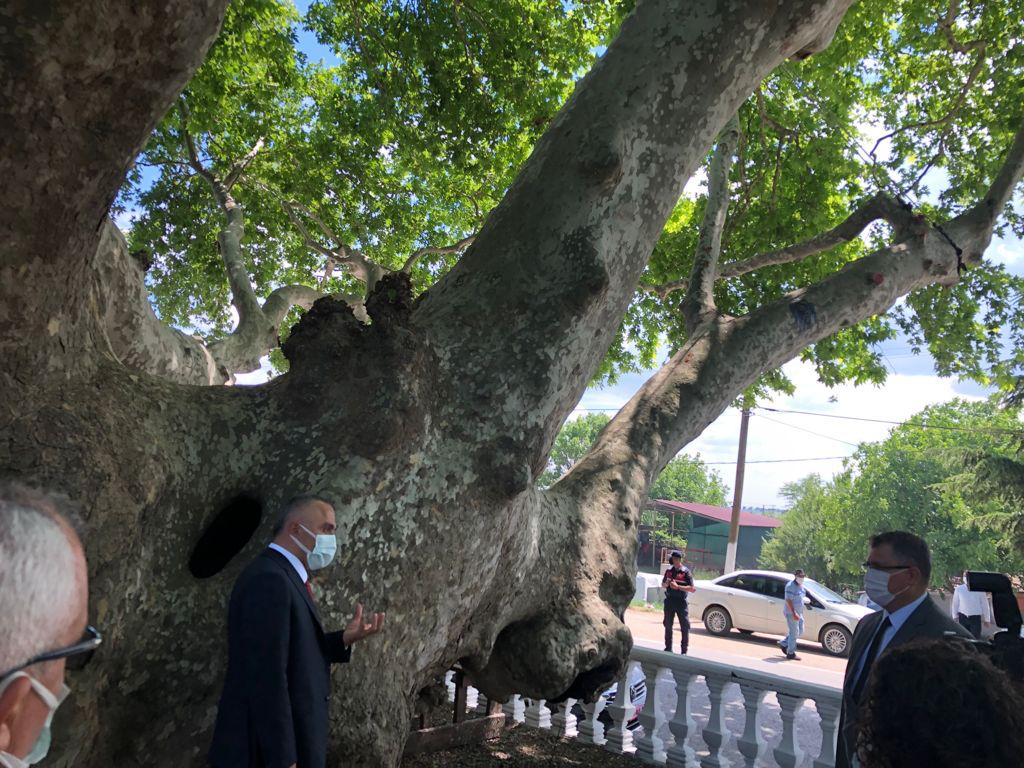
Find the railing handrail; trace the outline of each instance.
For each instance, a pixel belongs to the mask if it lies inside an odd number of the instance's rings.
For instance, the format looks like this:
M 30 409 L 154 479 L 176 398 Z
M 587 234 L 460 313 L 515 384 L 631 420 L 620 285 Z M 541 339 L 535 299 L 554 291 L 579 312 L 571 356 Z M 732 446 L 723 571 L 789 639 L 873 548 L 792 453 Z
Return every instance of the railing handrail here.
M 830 701 L 839 704 L 842 697 L 841 690 L 819 684 L 801 681 L 769 673 L 736 667 L 726 664 L 705 659 L 680 655 L 634 645 L 630 655 L 631 659 L 642 662 L 646 662 L 693 675 L 701 675 L 714 674 L 738 683 L 743 682 L 753 683 L 775 692 L 816 700 Z

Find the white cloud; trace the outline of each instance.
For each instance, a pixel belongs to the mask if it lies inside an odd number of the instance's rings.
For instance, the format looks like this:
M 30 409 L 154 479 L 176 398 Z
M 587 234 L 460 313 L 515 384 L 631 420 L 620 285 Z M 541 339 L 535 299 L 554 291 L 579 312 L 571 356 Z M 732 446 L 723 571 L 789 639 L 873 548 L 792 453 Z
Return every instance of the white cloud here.
M 707 172 L 705 167 L 700 167 L 689 179 L 684 186 L 682 194 L 683 196 L 693 200 L 703 194 L 706 194 L 707 186 Z
M 883 440 L 889 433 L 893 425 L 759 410 L 750 418 L 743 502 L 744 507 L 775 507 L 784 505 L 778 489 L 815 471 L 827 479 L 843 469 L 843 459 L 783 462 L 779 459 L 809 459 L 850 456 L 859 442 Z M 831 389 L 818 382 L 813 366 L 801 361 L 792 361 L 783 368 L 797 388 L 793 397 L 779 397 L 763 405 L 774 408 L 877 419 L 887 421 L 904 421 L 928 405 L 945 402 L 955 398 L 980 399 L 978 395 L 965 393 L 958 381 L 927 374 L 899 372 L 906 360 L 894 360 L 897 373 L 891 373 L 882 387 L 844 385 Z M 739 411 L 729 408 L 682 452 L 701 456 L 706 462 L 723 462 L 713 464 L 731 488 L 734 480 L 740 421 Z M 624 377 L 615 388 L 588 390 L 580 402 L 581 409 L 594 410 L 621 406 L 652 372 Z M 776 463 L 756 463 L 769 459 Z M 915 363 L 928 359 L 922 355 Z

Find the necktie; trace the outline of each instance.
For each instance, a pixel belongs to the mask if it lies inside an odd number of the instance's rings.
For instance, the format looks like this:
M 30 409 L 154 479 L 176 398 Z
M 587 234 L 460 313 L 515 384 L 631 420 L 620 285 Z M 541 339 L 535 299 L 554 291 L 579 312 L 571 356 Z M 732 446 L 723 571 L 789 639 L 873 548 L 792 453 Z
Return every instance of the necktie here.
M 307 580 L 305 583 L 305 586 L 310 597 L 310 598 L 315 605 L 316 599 L 312 589 L 311 583 Z
M 875 659 L 878 655 L 882 640 L 887 630 L 892 625 L 887 614 L 880 624 L 864 657 L 864 662 L 852 693 L 853 700 L 859 703 Z

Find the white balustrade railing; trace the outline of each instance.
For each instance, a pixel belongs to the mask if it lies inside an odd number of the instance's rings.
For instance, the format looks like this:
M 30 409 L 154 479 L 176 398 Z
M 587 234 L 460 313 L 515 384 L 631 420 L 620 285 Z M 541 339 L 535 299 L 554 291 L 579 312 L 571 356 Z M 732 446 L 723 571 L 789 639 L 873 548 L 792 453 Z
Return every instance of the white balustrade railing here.
M 837 731 L 841 700 L 841 690 L 705 660 L 635 646 L 611 702 L 603 696 L 593 703 L 564 702 L 554 703 L 513 696 L 502 707 L 509 719 L 553 732 L 560 736 L 637 758 L 638 763 L 665 765 L 671 768 L 756 768 L 774 765 L 780 768 L 834 768 Z M 639 710 L 631 695 L 643 679 L 647 694 Z M 700 698 L 701 704 L 695 718 L 693 701 Z

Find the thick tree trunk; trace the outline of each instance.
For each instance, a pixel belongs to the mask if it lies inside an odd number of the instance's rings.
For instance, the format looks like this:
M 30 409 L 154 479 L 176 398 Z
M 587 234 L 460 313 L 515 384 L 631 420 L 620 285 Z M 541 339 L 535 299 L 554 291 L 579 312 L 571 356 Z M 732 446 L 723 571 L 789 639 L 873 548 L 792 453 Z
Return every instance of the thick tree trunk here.
M 631 594 L 637 521 L 647 483 L 672 454 L 726 407 L 737 387 L 821 335 L 883 309 L 905 291 L 956 271 L 934 232 L 867 258 L 829 280 L 745 318 L 713 318 L 695 330 L 693 340 L 607 430 L 597 450 L 549 493 L 533 486 L 555 434 L 597 367 L 679 190 L 726 122 L 763 76 L 786 57 L 820 46 L 829 37 L 850 1 L 790 0 L 784 3 L 647 0 L 638 9 L 541 141 L 518 181 L 453 272 L 414 305 L 403 274 L 383 276 L 366 301 L 367 325 L 342 301 L 321 298 L 303 318 L 284 345 L 291 372 L 254 389 L 186 386 L 189 377 L 127 352 L 136 334 L 109 335 L 119 317 L 169 350 L 188 341 L 150 328 L 130 261 L 95 256 L 105 209 L 132 155 L 202 55 L 223 5 L 163 2 L 167 16 L 62 19 L 78 36 L 103 23 L 97 79 L 111 78 L 112 93 L 87 91 L 110 125 L 74 120 L 76 152 L 64 153 L 60 131 L 25 118 L 36 98 L 63 104 L 42 59 L 15 70 L 18 124 L 38 144 L 19 148 L 50 173 L 57 192 L 20 169 L 32 202 L 0 207 L 0 349 L 12 363 L 2 372 L 1 472 L 64 490 L 84 504 L 94 619 L 108 639 L 91 668 L 71 680 L 76 692 L 59 714 L 54 765 L 79 767 L 202 765 L 225 666 L 225 606 L 234 577 L 268 541 L 273 513 L 292 494 L 314 489 L 335 499 L 342 548 L 320 587 L 324 619 L 339 626 L 357 600 L 389 613 L 386 633 L 356 647 L 353 663 L 335 672 L 331 751 L 333 765 L 394 766 L 401 752 L 416 693 L 455 660 L 463 660 L 489 695 L 588 696 L 621 668 L 631 643 L 621 617 Z M 990 223 L 963 220 L 970 255 L 983 249 Z M 50 19 L 40 18 L 36 36 L 43 47 L 82 38 L 52 32 Z M 112 58 L 123 26 L 134 57 L 122 70 Z M 75 203 L 52 227 L 38 212 L 59 210 L 60 194 Z M 207 371 L 198 356 L 179 370 Z

